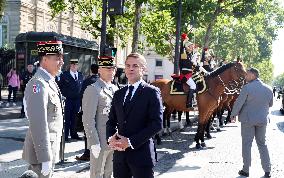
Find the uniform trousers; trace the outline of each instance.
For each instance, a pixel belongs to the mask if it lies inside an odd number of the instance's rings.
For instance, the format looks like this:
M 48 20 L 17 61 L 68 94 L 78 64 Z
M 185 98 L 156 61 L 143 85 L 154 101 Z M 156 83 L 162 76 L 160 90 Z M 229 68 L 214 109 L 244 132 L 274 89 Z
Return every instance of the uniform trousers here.
M 71 138 L 76 137 L 78 137 L 76 129 L 76 125 L 75 116 L 79 111 L 80 107 L 80 99 L 71 99 L 67 98 L 65 104 L 65 118 L 64 116 L 65 122 L 65 139 L 67 139 L 69 135 L 69 131 L 70 132 Z
M 251 165 L 251 150 L 252 144 L 254 137 L 255 137 L 259 152 L 262 166 L 264 172 L 270 172 L 271 170 L 271 166 L 269 154 L 268 149 L 266 143 L 266 128 L 267 124 L 254 124 L 242 123 L 241 126 L 242 146 L 243 167 L 243 171 L 248 172 L 249 172 L 249 168 Z
M 101 150 L 98 158 L 95 158 L 90 148 L 90 178 L 111 178 L 111 177 L 113 170 L 113 161 L 112 163 L 113 157 L 113 150 Z
M 192 78 L 189 78 L 186 83 L 190 86 L 190 89 L 195 90 L 196 89 L 196 85 Z

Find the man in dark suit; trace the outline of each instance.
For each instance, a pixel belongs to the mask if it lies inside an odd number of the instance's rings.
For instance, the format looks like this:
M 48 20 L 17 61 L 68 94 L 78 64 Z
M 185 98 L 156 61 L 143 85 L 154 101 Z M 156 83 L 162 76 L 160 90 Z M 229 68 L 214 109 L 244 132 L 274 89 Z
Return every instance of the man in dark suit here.
M 127 56 L 125 63 L 125 73 L 128 80 L 128 86 L 125 87 L 115 92 L 112 102 L 112 104 L 109 115 L 109 119 L 106 125 L 106 136 L 109 146 L 114 149 L 113 162 L 113 174 L 114 178 L 154 178 L 153 168 L 155 161 L 154 143 L 152 137 L 162 129 L 162 102 L 159 89 L 146 83 L 142 78 L 146 68 L 146 61 L 144 57 L 137 53 L 132 53 Z
M 82 102 L 83 94 L 84 94 L 86 87 L 94 83 L 98 80 L 99 76 L 98 71 L 99 66 L 96 64 L 92 64 L 91 67 L 91 75 L 84 80 L 82 85 L 81 94 L 81 104 Z M 85 149 L 84 153 L 80 156 L 76 156 L 76 160 L 89 161 L 90 159 L 90 151 L 87 147 L 87 140 L 85 131 L 84 130 L 84 135 Z M 82 104 L 81 105 L 82 107 Z
M 70 70 L 66 71 L 61 74 L 59 82 L 59 86 L 63 96 L 66 97 L 65 104 L 65 118 L 64 116 L 65 122 L 65 141 L 69 141 L 69 140 L 68 136 L 70 131 L 71 138 L 74 139 L 81 140 L 78 135 L 76 130 L 75 121 L 75 115 L 79 112 L 81 101 L 81 90 L 83 81 L 83 77 L 82 73 L 78 72 L 78 59 L 71 59 L 70 62 Z

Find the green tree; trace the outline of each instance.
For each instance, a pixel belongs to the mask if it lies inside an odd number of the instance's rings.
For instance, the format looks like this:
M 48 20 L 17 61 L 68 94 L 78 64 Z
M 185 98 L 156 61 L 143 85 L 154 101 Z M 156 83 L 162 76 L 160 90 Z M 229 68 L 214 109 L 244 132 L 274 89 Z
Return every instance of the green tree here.
M 273 80 L 273 85 L 276 86 L 280 87 L 284 87 L 284 73 L 281 74 L 275 77 L 274 82 Z
M 5 8 L 6 0 L 0 0 L 0 19 L 3 15 L 3 13 Z

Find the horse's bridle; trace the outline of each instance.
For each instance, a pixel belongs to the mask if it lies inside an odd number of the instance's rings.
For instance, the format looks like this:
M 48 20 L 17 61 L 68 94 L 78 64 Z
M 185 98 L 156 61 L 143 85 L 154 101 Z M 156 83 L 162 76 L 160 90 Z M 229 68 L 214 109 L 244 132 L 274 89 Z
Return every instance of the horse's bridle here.
M 226 87 L 225 83 L 224 82 L 220 76 L 219 74 L 218 77 L 224 87 Z

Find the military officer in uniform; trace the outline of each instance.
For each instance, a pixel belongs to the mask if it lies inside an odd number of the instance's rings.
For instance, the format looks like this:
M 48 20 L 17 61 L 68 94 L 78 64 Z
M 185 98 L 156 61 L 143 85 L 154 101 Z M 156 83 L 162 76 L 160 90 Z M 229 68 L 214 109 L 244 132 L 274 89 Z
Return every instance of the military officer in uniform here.
M 31 80 L 27 83 L 25 91 L 24 104 L 25 112 L 29 122 L 29 128 L 26 135 L 23 150 L 23 159 L 29 163 L 29 169 L 36 173 L 41 178 L 51 177 L 54 166 L 55 163 L 59 161 L 59 157 L 60 143 L 62 134 L 63 122 L 62 103 L 60 91 L 55 81 L 56 74 L 60 71 L 63 64 L 63 50 L 61 41 L 38 42 L 38 53 L 40 66 Z
M 199 63 L 199 57 L 200 55 L 195 46 L 196 45 L 189 41 L 189 39 L 185 33 L 183 33 L 181 37 L 182 38 L 181 49 L 181 54 L 179 63 L 180 71 L 180 80 L 184 83 L 186 83 L 190 88 L 187 97 L 186 107 L 188 108 L 192 108 L 193 106 L 192 100 L 193 100 L 194 93 L 196 89 L 196 84 L 192 78 L 193 72 L 195 67 L 196 68 L 203 73 L 207 74 L 207 72 Z
M 87 138 L 88 149 L 89 148 L 91 152 L 90 157 L 90 178 L 111 178 L 112 170 L 112 159 L 113 151 L 108 147 L 106 139 L 106 122 L 108 121 L 108 117 L 114 92 L 119 89 L 115 85 L 111 83 L 114 77 L 115 73 L 115 65 L 112 57 L 104 56 L 105 57 L 100 57 L 98 62 L 99 68 L 99 73 L 100 77 L 95 83 L 88 86 L 85 91 L 83 95 L 82 106 L 83 112 L 83 116 L 82 118 Z
M 69 132 L 72 139 L 81 140 L 78 135 L 76 130 L 75 119 L 75 115 L 79 112 L 81 100 L 81 91 L 83 80 L 83 76 L 81 72 L 78 72 L 78 59 L 71 59 L 70 62 L 70 70 L 64 71 L 60 77 L 59 84 L 60 88 L 63 96 L 66 97 L 65 104 L 65 127 L 64 125 L 65 131 L 65 141 L 69 141 Z
M 31 78 L 33 77 L 34 73 L 33 68 L 34 70 L 33 65 L 34 64 L 29 63 L 27 66 L 27 71 L 24 72 L 22 76 L 20 81 L 21 85 L 22 93 L 24 94 L 25 89 L 26 85 Z M 25 117 L 24 108 L 23 104 L 22 103 L 21 113 L 19 117 L 20 118 L 21 118 Z

